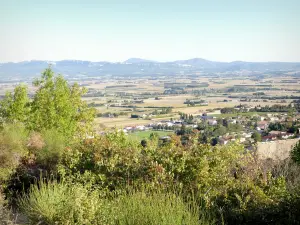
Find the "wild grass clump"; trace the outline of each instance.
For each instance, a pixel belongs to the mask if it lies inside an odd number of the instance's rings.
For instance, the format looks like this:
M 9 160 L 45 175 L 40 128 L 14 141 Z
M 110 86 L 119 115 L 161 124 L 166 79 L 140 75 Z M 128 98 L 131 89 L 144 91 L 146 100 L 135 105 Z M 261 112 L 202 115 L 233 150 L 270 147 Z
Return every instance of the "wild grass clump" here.
M 182 198 L 175 194 L 171 193 L 162 193 L 158 192 L 152 193 L 143 192 L 135 192 L 123 195 L 116 199 L 114 203 L 116 206 L 117 211 L 116 215 L 115 224 L 122 225 L 140 225 L 144 224 L 151 225 L 158 225 L 156 224 L 165 225 L 186 225 L 213 224 L 213 221 L 209 219 L 207 212 L 201 212 L 193 200 L 189 202 L 184 202 Z
M 107 224 L 116 225 L 171 225 L 186 225 L 213 224 L 207 213 L 201 212 L 193 200 L 186 202 L 177 194 L 161 192 L 131 191 L 105 198 L 104 192 L 97 190 L 90 190 L 81 185 L 72 185 L 62 182 L 63 183 L 41 181 L 37 184 L 32 186 L 28 194 L 19 199 L 19 204 L 20 208 L 31 224 L 67 224 L 71 225 L 80 224 L 99 224 L 103 225 Z
M 37 184 L 32 186 L 28 195 L 25 195 L 19 199 L 19 205 L 21 210 L 27 217 L 31 224 L 70 224 L 68 225 L 77 224 L 107 224 L 106 217 L 102 216 L 105 208 L 104 202 L 101 199 L 98 191 L 89 191 L 82 186 L 78 185 L 71 186 L 65 183 L 49 182 L 41 181 Z

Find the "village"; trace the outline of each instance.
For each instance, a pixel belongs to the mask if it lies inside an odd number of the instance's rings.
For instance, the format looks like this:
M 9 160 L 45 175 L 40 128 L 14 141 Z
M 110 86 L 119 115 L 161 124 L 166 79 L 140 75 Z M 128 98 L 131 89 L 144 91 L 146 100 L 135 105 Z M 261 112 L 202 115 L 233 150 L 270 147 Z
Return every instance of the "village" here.
M 180 118 L 172 119 L 164 119 L 154 122 L 150 119 L 150 123 L 145 125 L 127 126 L 119 130 L 128 135 L 135 133 L 149 131 L 166 131 L 168 135 L 163 136 L 160 138 L 165 139 L 172 134 L 183 128 L 189 130 L 198 130 L 199 133 L 208 133 L 210 137 L 215 139 L 217 144 L 225 145 L 233 141 L 238 141 L 248 146 L 258 142 L 270 142 L 278 140 L 295 139 L 299 138 L 300 114 L 296 113 L 290 115 L 287 113 L 255 113 L 247 114 L 247 112 L 241 113 L 234 116 L 220 113 L 222 109 L 218 111 L 207 112 L 197 115 L 180 114 Z M 254 108 L 252 107 L 248 107 L 248 112 Z M 148 115 L 142 115 L 142 118 L 148 117 Z M 207 132 L 208 129 L 211 132 Z

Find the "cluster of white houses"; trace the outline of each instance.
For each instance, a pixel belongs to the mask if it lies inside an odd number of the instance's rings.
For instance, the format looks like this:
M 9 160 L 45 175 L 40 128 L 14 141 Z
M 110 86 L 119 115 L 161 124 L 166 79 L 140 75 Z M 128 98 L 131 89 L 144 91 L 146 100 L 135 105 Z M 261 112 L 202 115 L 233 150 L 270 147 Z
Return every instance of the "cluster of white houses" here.
M 183 124 L 187 127 L 193 128 L 197 128 L 198 124 L 204 121 L 211 126 L 218 126 L 218 119 L 214 116 L 205 113 L 194 117 L 194 123 L 190 124 L 185 123 L 184 120 L 179 119 L 175 120 L 163 120 L 145 125 L 128 126 L 121 130 L 126 133 L 142 131 L 150 130 L 154 129 L 175 130 L 180 128 Z M 287 114 L 274 115 L 272 114 L 268 114 L 265 116 L 254 115 L 257 120 L 255 131 L 260 133 L 267 132 L 269 124 L 273 122 L 279 122 L 287 120 Z M 220 144 L 226 144 L 231 141 L 240 140 L 238 141 L 243 142 L 248 141 L 253 142 L 255 141 L 251 138 L 254 130 L 250 131 L 244 124 L 243 126 L 247 132 L 235 133 L 237 132 L 228 133 L 222 136 L 218 137 Z M 262 137 L 262 141 L 265 142 L 273 141 L 279 139 L 286 139 L 294 137 L 294 134 L 280 131 L 271 131 L 267 135 Z M 238 117 L 227 118 L 227 123 L 235 124 L 245 122 L 245 118 L 241 116 L 236 116 Z

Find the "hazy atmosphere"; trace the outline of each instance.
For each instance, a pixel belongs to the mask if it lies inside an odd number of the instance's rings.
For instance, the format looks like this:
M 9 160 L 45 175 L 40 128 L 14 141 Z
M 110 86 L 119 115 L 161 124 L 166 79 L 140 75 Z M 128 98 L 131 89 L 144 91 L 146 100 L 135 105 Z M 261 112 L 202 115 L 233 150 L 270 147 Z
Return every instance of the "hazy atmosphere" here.
M 0 44 L 0 62 L 34 60 L 56 60 L 71 59 L 97 61 L 123 61 L 129 58 L 134 57 L 163 61 L 169 61 L 199 57 L 216 61 L 275 61 L 296 62 L 300 61 L 300 19 L 299 15 L 300 1 L 294 0 L 247 0 L 243 1 L 235 0 L 225 1 L 221 0 L 203 1 L 198 0 L 176 1 L 163 0 L 143 1 L 92 0 L 82 1 L 54 0 L 50 1 L 28 0 L 0 0 L 0 29 L 1 33 Z

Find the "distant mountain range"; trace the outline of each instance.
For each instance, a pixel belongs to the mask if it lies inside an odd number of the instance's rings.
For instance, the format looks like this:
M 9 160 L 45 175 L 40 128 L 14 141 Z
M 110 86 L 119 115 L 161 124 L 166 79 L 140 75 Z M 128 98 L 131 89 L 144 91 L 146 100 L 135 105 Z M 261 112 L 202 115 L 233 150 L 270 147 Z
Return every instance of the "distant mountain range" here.
M 167 62 L 161 62 L 137 58 L 131 58 L 123 62 L 118 62 L 116 63 L 104 61 L 95 62 L 76 60 L 48 61 L 42 61 L 38 60 L 26 61 L 15 63 L 0 63 L 0 80 L 27 79 L 31 79 L 38 76 L 50 63 L 54 71 L 62 74 L 68 77 L 95 76 L 113 75 L 118 76 L 161 75 L 188 74 L 192 74 L 196 72 L 205 72 L 203 73 L 234 71 L 240 71 L 242 70 L 264 72 L 269 71 L 300 71 L 300 63 L 294 62 L 246 62 L 242 61 L 226 62 L 209 61 L 205 59 L 197 58 Z

